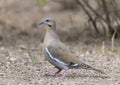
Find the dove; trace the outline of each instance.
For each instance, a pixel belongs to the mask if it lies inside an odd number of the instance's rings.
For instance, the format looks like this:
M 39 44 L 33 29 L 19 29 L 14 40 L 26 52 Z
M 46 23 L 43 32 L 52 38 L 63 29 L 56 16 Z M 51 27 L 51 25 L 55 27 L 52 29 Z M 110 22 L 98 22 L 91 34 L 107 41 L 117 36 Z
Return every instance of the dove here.
M 46 18 L 44 19 L 38 24 L 41 25 L 43 24 L 48 26 L 48 28 L 46 28 L 46 32 L 43 44 L 43 51 L 45 55 L 45 59 L 57 68 L 58 70 L 59 71 L 55 72 L 54 76 L 57 76 L 63 69 L 64 71 L 65 72 L 61 75 L 64 76 L 66 75 L 68 70 L 70 69 L 79 68 L 85 69 L 94 70 L 103 74 L 105 74 L 104 72 L 98 69 L 97 69 L 86 63 L 77 56 L 75 55 L 77 54 L 72 53 L 69 49 L 60 39 L 57 33 L 56 24 L 55 20 L 52 18 Z

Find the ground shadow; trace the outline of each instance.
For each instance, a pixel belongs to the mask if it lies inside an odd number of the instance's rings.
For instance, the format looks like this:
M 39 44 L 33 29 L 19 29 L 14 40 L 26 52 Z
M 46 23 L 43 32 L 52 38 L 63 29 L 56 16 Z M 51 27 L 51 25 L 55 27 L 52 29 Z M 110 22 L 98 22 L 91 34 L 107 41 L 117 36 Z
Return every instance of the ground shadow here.
M 98 75 L 90 74 L 92 75 L 86 74 L 79 75 L 77 74 L 68 74 L 70 75 L 66 75 L 64 78 L 78 78 L 78 77 L 85 78 L 100 78 L 105 79 L 106 78 L 110 78 L 110 76 L 104 75 Z M 54 78 L 61 78 L 62 77 L 63 78 L 62 76 L 56 76 L 56 77 L 51 75 L 47 75 L 49 74 L 45 75 L 47 74 L 40 76 L 42 77 L 46 77 L 51 78 L 49 77 Z

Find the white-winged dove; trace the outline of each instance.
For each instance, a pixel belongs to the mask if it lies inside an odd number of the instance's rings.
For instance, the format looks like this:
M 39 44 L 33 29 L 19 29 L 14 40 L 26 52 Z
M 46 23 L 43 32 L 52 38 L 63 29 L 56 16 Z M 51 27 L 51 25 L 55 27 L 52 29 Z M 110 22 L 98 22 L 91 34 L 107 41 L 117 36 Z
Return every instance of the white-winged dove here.
M 45 54 L 46 59 L 59 70 L 53 75 L 55 76 L 64 69 L 65 70 L 64 75 L 65 75 L 68 69 L 73 68 L 81 68 L 85 69 L 94 70 L 96 71 L 104 74 L 104 72 L 102 72 L 102 71 L 91 66 L 87 64 L 78 58 L 75 54 L 71 53 L 69 49 L 61 42 L 57 34 L 56 29 L 56 23 L 53 18 L 45 18 L 41 23 L 40 21 L 40 25 L 43 24 L 48 25 L 48 27 L 50 28 L 46 29 L 46 34 L 44 40 L 43 46 L 43 50 Z

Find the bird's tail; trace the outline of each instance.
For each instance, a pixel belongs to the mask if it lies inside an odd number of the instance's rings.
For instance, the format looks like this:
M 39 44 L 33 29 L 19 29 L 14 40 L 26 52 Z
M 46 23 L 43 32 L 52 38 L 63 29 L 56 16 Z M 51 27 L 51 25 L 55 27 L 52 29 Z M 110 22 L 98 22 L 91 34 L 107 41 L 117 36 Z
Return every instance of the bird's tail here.
M 82 62 L 81 62 L 78 67 L 83 69 L 94 70 L 100 73 L 105 74 L 106 74 L 106 73 L 102 71 L 91 66 L 86 63 Z

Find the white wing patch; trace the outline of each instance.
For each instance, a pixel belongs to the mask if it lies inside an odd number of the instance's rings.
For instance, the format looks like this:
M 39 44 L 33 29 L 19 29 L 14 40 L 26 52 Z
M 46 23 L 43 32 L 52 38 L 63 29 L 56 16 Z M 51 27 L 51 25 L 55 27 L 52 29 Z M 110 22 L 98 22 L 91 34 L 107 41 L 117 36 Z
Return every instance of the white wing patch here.
M 53 55 L 49 52 L 48 48 L 45 48 L 45 50 L 51 59 L 59 63 L 65 65 L 69 65 L 56 58 L 52 56 Z
M 75 67 L 79 65 L 80 64 L 75 64 L 71 65 L 71 66 Z

